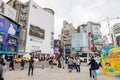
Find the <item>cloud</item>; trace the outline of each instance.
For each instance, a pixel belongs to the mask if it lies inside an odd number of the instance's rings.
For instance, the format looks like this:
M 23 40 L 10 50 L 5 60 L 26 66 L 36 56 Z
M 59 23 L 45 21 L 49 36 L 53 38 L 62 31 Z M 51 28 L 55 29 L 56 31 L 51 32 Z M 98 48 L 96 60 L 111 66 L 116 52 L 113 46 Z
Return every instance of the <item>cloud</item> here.
M 120 16 L 120 4 L 119 6 L 120 0 L 32 0 L 34 1 L 42 7 L 47 7 L 53 9 L 55 13 L 55 38 L 57 38 L 57 35 L 60 34 L 61 28 L 63 24 L 63 21 L 64 19 L 68 21 L 69 23 L 73 23 L 73 26 L 77 27 L 79 25 L 83 23 L 86 23 L 88 21 L 93 21 L 97 22 L 102 20 L 106 18 L 107 16 L 111 18 L 113 18 L 119 16 Z M 105 25 L 102 25 L 103 27 L 107 25 L 107 22 L 105 22 Z M 27 0 L 20 0 L 23 1 L 29 1 Z M 112 21 L 109 22 L 112 24 Z M 119 22 L 120 20 L 118 21 L 115 22 Z

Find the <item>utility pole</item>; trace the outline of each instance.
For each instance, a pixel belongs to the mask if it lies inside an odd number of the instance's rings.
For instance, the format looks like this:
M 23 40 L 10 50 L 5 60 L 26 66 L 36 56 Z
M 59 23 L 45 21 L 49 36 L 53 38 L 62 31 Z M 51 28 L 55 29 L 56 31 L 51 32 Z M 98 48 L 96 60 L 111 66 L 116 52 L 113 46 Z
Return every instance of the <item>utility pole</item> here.
M 111 31 L 110 22 L 112 20 L 120 19 L 118 18 L 120 17 L 112 18 L 107 17 L 107 18 L 101 21 L 98 22 L 102 22 L 106 21 L 107 22 L 107 26 L 109 30 L 109 34 L 107 35 L 109 35 L 113 45 L 114 45 L 113 35 Z

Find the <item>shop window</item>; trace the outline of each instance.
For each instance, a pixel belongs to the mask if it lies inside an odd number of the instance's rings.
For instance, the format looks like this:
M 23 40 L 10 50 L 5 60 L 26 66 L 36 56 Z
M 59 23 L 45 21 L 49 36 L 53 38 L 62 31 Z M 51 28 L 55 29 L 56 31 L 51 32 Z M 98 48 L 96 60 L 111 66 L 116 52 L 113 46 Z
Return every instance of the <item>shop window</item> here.
M 7 46 L 6 51 L 15 52 L 16 52 L 16 46 Z

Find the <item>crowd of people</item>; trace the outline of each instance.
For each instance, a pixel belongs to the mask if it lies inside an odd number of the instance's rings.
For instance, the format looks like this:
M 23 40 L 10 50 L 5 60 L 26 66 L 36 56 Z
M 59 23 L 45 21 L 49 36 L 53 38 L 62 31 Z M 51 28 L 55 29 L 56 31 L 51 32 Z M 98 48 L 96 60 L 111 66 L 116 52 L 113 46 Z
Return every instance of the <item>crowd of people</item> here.
M 73 57 L 70 56 L 65 58 L 62 56 L 57 58 L 56 57 L 57 63 L 58 68 L 63 68 L 64 70 L 65 66 L 65 62 L 68 66 L 68 72 L 71 73 L 73 69 L 76 69 L 76 72 L 80 72 L 81 70 L 80 71 L 81 61 L 79 56 Z M 97 80 L 97 76 L 96 71 L 99 71 L 100 73 L 100 67 L 102 67 L 100 57 L 98 56 L 91 56 L 88 63 L 88 67 L 90 64 L 89 70 L 90 74 L 89 72 L 90 78 L 91 78 L 95 80 Z M 50 61 L 51 65 L 50 63 L 52 70 L 53 68 L 53 59 L 55 58 L 50 58 Z
M 51 69 L 53 69 L 53 65 L 56 64 L 59 69 L 60 68 L 64 69 L 66 68 L 68 69 L 68 73 L 72 73 L 73 70 L 76 70 L 76 72 L 80 72 L 81 70 L 80 66 L 81 68 L 81 61 L 79 56 L 71 57 L 73 56 L 63 57 L 64 56 L 56 57 L 58 58 L 52 56 L 52 57 L 49 58 L 49 63 L 51 67 Z M 100 57 L 98 56 L 91 56 L 88 63 L 88 67 L 90 64 L 89 73 L 90 71 L 89 75 L 90 73 L 90 78 L 94 78 L 92 79 L 97 80 L 97 77 L 96 70 L 99 70 L 100 67 L 102 67 Z M 0 58 L 0 80 L 4 80 L 4 76 L 7 69 L 6 65 L 6 61 L 2 58 Z M 32 56 L 30 60 L 29 60 L 28 75 L 28 76 L 33 75 L 34 65 L 34 60 Z M 12 56 L 9 63 L 9 68 L 10 72 L 12 70 L 14 70 L 14 61 Z M 21 68 L 21 70 L 25 70 L 24 69 L 25 62 L 23 58 L 20 64 Z M 96 67 L 96 64 L 98 64 L 98 67 Z M 56 60 L 56 63 L 55 62 Z
M 77 72 L 80 72 L 80 68 L 81 62 L 79 57 L 73 57 L 69 56 L 65 58 L 62 56 L 57 58 L 56 57 L 57 63 L 58 68 L 63 68 L 64 70 L 65 66 L 65 62 L 68 66 L 68 72 L 72 72 L 73 69 L 76 69 Z M 51 56 L 50 61 L 51 68 L 53 68 L 54 61 L 54 57 L 52 57 Z

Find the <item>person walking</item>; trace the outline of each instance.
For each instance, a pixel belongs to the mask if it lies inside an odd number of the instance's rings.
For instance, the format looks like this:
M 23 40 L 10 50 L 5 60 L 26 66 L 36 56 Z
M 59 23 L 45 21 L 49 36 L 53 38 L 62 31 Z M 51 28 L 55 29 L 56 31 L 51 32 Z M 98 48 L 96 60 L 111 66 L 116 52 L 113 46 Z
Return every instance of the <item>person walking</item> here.
M 3 58 L 0 58 L 0 80 L 4 80 L 3 75 L 3 70 L 2 66 L 3 62 Z
M 61 61 L 59 57 L 58 60 L 58 68 L 61 68 Z
M 13 70 L 14 70 L 14 63 L 13 56 L 10 57 L 9 69 L 10 71 Z
M 21 70 L 25 69 L 24 68 L 25 62 L 23 58 L 22 59 L 20 65 L 21 63 Z
M 65 58 L 61 56 L 60 58 L 62 67 L 64 70 L 65 66 Z
M 2 76 L 3 80 L 4 80 L 5 74 L 7 70 L 7 67 L 5 62 L 3 62 L 2 65 L 3 73 L 2 71 Z
M 4 78 L 2 76 L 3 72 L 2 63 L 0 63 L 0 80 L 4 80 Z
M 79 57 L 76 57 L 76 68 L 77 72 L 80 72 L 80 67 L 81 63 Z
M 96 67 L 95 69 L 96 62 L 94 58 L 95 57 L 91 57 L 91 61 L 87 64 L 91 66 L 91 69 L 92 77 L 95 77 L 92 79 L 97 80 Z
M 99 65 L 99 69 L 95 71 L 97 72 L 96 73 L 100 75 L 101 74 L 100 67 L 102 67 L 101 62 L 99 55 L 98 56 L 94 56 L 96 57 L 94 58 L 98 65 Z
M 72 72 L 73 66 L 74 68 L 73 63 L 73 58 L 71 56 L 68 60 L 68 66 L 69 72 Z
M 34 65 L 34 60 L 32 56 L 29 62 L 29 67 L 28 72 L 28 76 L 30 75 L 30 71 L 32 76 L 33 75 Z
M 89 68 L 89 75 L 91 79 L 92 77 L 91 67 L 91 65 Z M 91 60 L 91 56 L 88 62 L 88 64 L 89 64 Z

